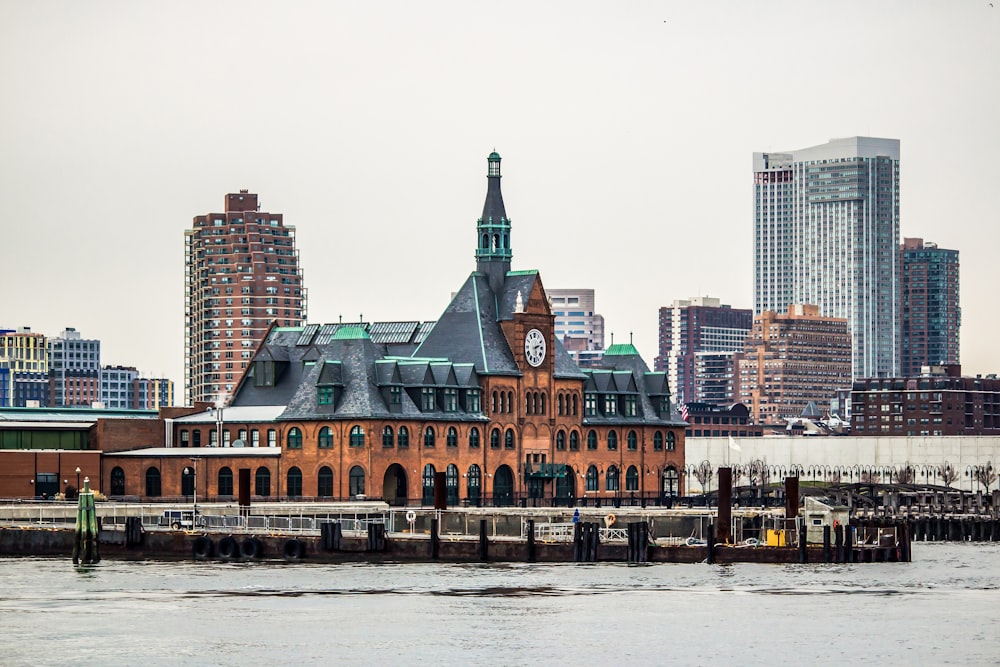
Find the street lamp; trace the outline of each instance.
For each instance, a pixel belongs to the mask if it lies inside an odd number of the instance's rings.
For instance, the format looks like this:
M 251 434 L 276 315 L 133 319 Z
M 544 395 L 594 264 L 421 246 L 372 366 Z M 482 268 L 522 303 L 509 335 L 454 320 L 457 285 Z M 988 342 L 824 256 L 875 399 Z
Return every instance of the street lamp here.
M 190 474 L 192 479 L 193 512 L 192 515 L 192 527 L 194 527 L 197 514 L 197 485 L 196 472 L 197 458 L 191 458 L 193 466 L 184 468 L 183 473 L 186 475 Z
M 75 470 L 77 480 L 76 487 L 79 492 L 80 486 L 80 481 L 81 469 L 78 465 Z

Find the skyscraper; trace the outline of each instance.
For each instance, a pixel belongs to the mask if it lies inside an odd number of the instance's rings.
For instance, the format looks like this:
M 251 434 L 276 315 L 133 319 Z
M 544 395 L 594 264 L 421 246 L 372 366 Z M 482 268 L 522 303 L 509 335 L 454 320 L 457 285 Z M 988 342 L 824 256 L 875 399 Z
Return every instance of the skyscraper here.
M 30 328 L 23 327 L 17 330 L 0 329 L 0 407 L 22 407 L 34 403 L 40 406 L 47 406 L 50 398 L 48 370 L 49 356 L 49 343 L 44 335 L 31 332 Z
M 959 254 L 957 250 L 940 249 L 936 244 L 918 238 L 905 238 L 900 249 L 901 281 L 901 373 L 904 378 L 920 376 L 922 366 L 959 364 L 959 333 L 961 318 L 959 299 Z
M 659 353 L 654 362 L 656 370 L 667 372 L 671 389 L 678 403 L 696 401 L 695 378 L 696 354 L 700 352 L 726 353 L 741 352 L 752 325 L 753 315 L 750 309 L 736 309 L 721 303 L 720 299 L 706 296 L 674 301 L 672 306 L 659 308 Z
M 882 377 L 898 375 L 900 364 L 899 317 L 899 140 L 851 136 L 806 149 L 780 153 L 754 153 L 754 229 L 755 243 L 754 312 L 758 315 L 765 311 L 785 312 L 792 303 L 816 304 L 823 316 L 847 318 L 852 338 L 853 377 Z
M 188 404 L 198 401 L 215 402 L 232 392 L 258 343 L 273 321 L 282 326 L 302 326 L 306 317 L 306 295 L 294 240 L 295 227 L 284 225 L 282 214 L 261 212 L 257 195 L 242 189 L 238 194 L 226 194 L 225 213 L 212 213 L 194 217 L 193 228 L 185 232 L 186 298 L 185 398 Z

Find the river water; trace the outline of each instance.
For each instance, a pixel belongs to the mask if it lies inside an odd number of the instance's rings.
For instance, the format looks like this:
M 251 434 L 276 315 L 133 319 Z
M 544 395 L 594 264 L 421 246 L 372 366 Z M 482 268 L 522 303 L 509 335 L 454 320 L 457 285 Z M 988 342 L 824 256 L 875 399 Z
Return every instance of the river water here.
M 1000 613 L 1000 544 L 915 543 L 911 564 L 800 565 L 612 564 L 247 564 L 105 561 L 96 566 L 75 568 L 69 559 L 0 558 L 0 665 L 312 665 L 316 664 L 641 665 L 765 664 L 982 665 L 1000 663 L 997 617 Z

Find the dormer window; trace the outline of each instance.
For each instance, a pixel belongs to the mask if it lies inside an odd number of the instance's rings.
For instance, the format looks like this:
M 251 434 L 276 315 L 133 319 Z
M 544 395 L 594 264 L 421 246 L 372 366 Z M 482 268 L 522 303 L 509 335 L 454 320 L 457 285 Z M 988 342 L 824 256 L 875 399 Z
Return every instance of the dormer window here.
M 458 409 L 458 389 L 454 388 L 445 388 L 443 391 L 443 408 L 445 412 L 456 412 Z
M 269 387 L 274 386 L 274 362 L 270 360 L 263 360 L 254 362 L 254 372 L 255 386 L 260 387 Z
M 660 407 L 659 411 L 662 418 L 669 418 L 671 411 L 671 406 L 670 397 L 665 395 L 665 396 L 660 397 L 659 405 Z
M 466 392 L 466 411 L 470 413 L 481 413 L 481 395 L 479 389 L 468 389 Z
M 637 416 L 637 396 L 633 395 L 626 395 L 624 398 L 624 415 L 627 417 L 633 417 Z
M 617 400 L 615 395 L 609 394 L 604 396 L 604 414 L 607 416 L 612 416 L 616 415 L 617 411 Z
M 434 411 L 435 407 L 435 389 L 432 387 L 425 387 L 421 389 L 421 411 L 428 412 Z
M 596 394 L 590 393 L 585 393 L 585 416 L 592 417 L 597 415 L 597 408 L 598 398 Z
M 334 402 L 335 390 L 333 386 L 321 386 L 317 388 L 318 396 L 317 401 L 319 405 L 332 405 Z

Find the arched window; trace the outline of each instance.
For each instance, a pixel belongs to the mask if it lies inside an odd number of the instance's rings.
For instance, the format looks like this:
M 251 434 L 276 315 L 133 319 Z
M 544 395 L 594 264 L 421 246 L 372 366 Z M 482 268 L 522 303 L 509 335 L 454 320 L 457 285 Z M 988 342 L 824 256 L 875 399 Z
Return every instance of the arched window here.
M 433 448 L 435 445 L 435 434 L 434 430 L 432 426 L 428 426 L 425 430 L 424 439 L 424 448 Z
M 598 471 L 595 465 L 590 465 L 587 470 L 586 475 L 586 489 L 588 492 L 593 491 L 599 491 Z
M 145 477 L 145 495 L 149 497 L 159 497 L 162 495 L 161 484 L 161 478 L 160 471 L 155 467 L 151 467 L 147 469 Z
M 436 470 L 433 465 L 428 463 L 424 467 L 422 477 L 422 505 L 433 505 L 434 501 L 434 478 Z
M 532 412 L 532 392 L 525 392 L 525 413 L 530 415 Z
M 446 438 L 446 446 L 449 448 L 454 448 L 458 446 L 457 440 L 458 440 L 457 434 L 457 430 L 453 427 L 449 427 Z
M 566 439 L 564 430 L 559 430 L 556 435 L 556 450 L 566 450 Z
M 125 474 L 123 469 L 116 466 L 111 470 L 111 495 L 116 496 L 121 496 L 125 495 Z
M 392 448 L 394 445 L 394 435 L 392 427 L 388 425 L 384 427 L 382 437 L 382 443 L 384 448 Z
M 557 410 L 558 416 L 564 416 L 564 397 L 561 393 L 557 395 Z
M 611 465 L 608 469 L 606 475 L 606 491 L 619 491 L 619 472 L 617 466 Z
M 365 487 L 365 470 L 360 466 L 353 466 L 349 473 L 349 492 L 351 497 L 355 498 L 366 494 Z
M 607 435 L 607 449 L 612 451 L 617 450 L 618 445 L 617 438 L 617 434 L 615 430 L 610 430 Z
M 405 426 L 400 426 L 397 437 L 397 442 L 398 448 L 408 448 L 409 441 L 408 434 L 408 428 Z
M 575 393 L 572 396 L 572 415 L 574 416 L 578 415 L 578 397 Z
M 676 437 L 674 432 L 670 431 L 667 434 L 667 451 L 675 451 L 676 443 Z
M 260 467 L 256 470 L 255 477 L 255 495 L 263 497 L 269 497 L 271 494 L 270 472 L 268 468 L 264 467 Z
M 350 447 L 364 447 L 365 443 L 365 436 L 363 428 L 359 425 L 354 425 L 350 432 L 349 441 Z
M 596 450 L 598 446 L 598 438 L 596 432 L 593 430 L 589 430 L 587 437 L 587 450 Z
M 469 434 L 469 448 L 480 448 L 480 435 L 479 431 L 477 427 L 472 427 Z
M 573 430 L 570 434 L 569 447 L 571 451 L 579 451 L 579 433 Z
M 490 443 L 490 447 L 493 449 L 500 449 L 500 444 L 501 436 L 500 431 L 497 427 L 491 430 Z
M 184 496 L 193 496 L 195 492 L 195 474 L 192 467 L 186 467 L 182 470 L 181 487 L 181 494 Z
M 320 429 L 318 437 L 318 448 L 331 448 L 333 445 L 333 434 L 331 428 L 327 426 L 325 426 Z
M 540 411 L 542 415 L 547 415 L 546 396 L 547 396 L 543 391 L 540 395 Z
M 458 470 L 457 466 L 453 464 L 449 464 L 446 469 L 447 505 L 458 505 Z
M 302 497 L 302 475 L 301 470 L 297 467 L 293 466 L 288 470 L 287 477 L 287 496 L 291 498 L 294 497 Z
M 678 477 L 678 472 L 672 465 L 665 470 L 663 478 L 663 492 L 665 496 L 675 497 L 679 494 Z
M 302 445 L 302 431 L 297 427 L 293 427 L 288 431 L 286 443 L 288 449 L 301 449 Z
M 512 391 L 508 391 L 507 394 L 507 411 L 512 413 L 514 402 L 514 395 Z
M 228 467 L 223 466 L 218 472 L 217 479 L 217 491 L 219 496 L 232 496 L 234 489 L 234 483 L 232 470 Z
M 481 503 L 481 472 L 480 467 L 476 464 L 471 464 L 468 470 L 467 479 L 467 496 L 470 504 L 478 507 Z
M 653 442 L 653 451 L 663 451 L 663 434 L 658 431 L 654 433 Z
M 627 449 L 630 451 L 637 451 L 637 435 L 634 430 L 630 430 L 627 435 Z
M 515 449 L 515 437 L 513 429 L 507 429 L 505 436 L 504 445 L 506 449 Z
M 491 413 L 498 413 L 498 391 L 493 391 L 491 395 Z
M 639 476 L 637 468 L 633 465 L 628 467 L 626 474 L 626 491 L 639 491 Z
M 322 466 L 319 470 L 317 476 L 317 496 L 329 498 L 333 496 L 333 472 L 331 468 L 327 466 Z

